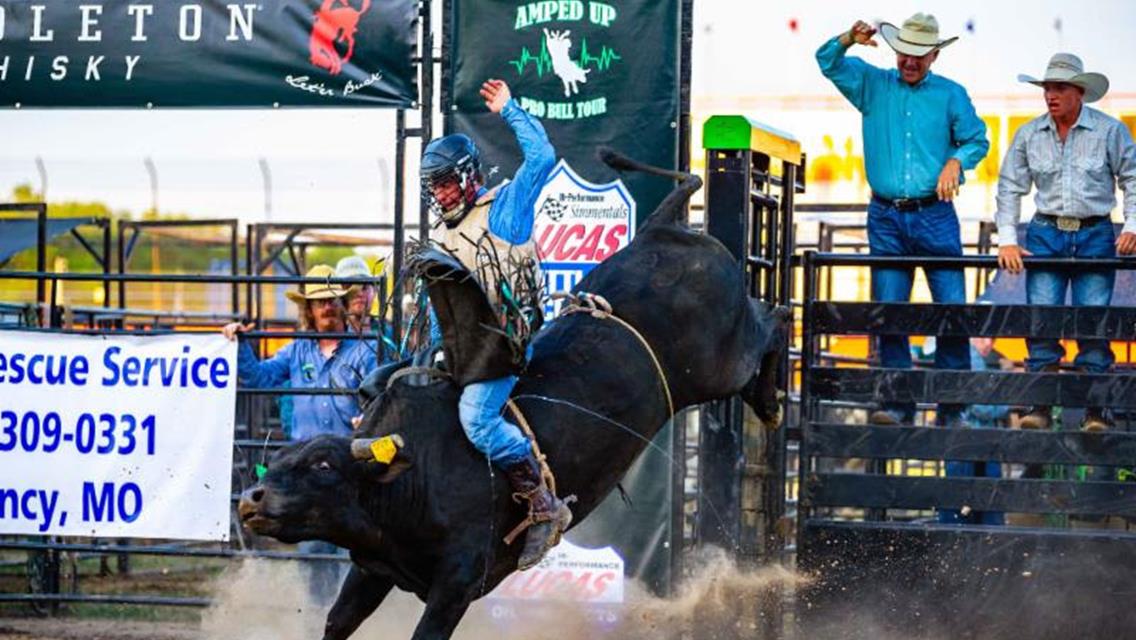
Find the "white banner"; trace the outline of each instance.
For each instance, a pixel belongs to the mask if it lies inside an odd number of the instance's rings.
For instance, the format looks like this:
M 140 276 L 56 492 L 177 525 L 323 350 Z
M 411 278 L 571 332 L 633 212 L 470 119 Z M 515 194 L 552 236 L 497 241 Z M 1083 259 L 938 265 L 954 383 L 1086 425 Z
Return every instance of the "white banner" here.
M 84 336 L 0 331 L 0 533 L 13 534 L 224 540 L 229 538 L 231 478 L 236 383 L 236 344 L 218 335 L 133 337 Z
M 624 598 L 624 564 L 622 558 L 610 547 L 591 549 L 577 546 L 563 539 L 557 546 L 550 550 L 537 566 L 525 571 L 513 573 L 498 585 L 488 597 L 492 599 L 510 600 L 564 600 L 593 603 L 622 603 Z
M 560 160 L 549 176 L 537 200 L 533 236 L 537 241 L 548 294 L 568 292 L 598 264 L 629 244 L 634 234 L 636 203 L 621 180 L 599 185 L 583 179 L 564 160 Z M 548 301 L 544 310 L 546 319 L 554 317 L 559 311 L 564 300 Z

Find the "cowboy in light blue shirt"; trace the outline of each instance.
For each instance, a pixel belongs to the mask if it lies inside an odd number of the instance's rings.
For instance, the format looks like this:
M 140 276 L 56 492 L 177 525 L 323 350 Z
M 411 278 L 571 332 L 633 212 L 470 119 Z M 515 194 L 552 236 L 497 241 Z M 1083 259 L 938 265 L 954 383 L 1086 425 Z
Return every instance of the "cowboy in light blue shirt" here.
M 286 386 L 297 389 L 357 390 L 364 376 L 377 366 L 377 344 L 372 341 L 334 338 L 322 339 L 305 338 L 293 341 L 280 349 L 271 357 L 260 361 L 249 344 L 242 340 L 238 348 L 238 378 L 242 385 L 254 388 L 274 388 Z M 335 395 L 292 395 L 291 421 L 286 427 L 289 437 L 294 440 L 305 440 L 322 434 L 349 435 L 353 432 L 352 418 L 361 413 L 354 393 Z M 302 284 L 299 291 L 287 291 L 289 298 L 300 306 L 301 329 L 325 333 L 341 333 L 346 331 L 346 310 L 343 299 L 349 291 L 336 284 Z M 254 326 L 231 322 L 221 330 L 230 341 Z M 309 270 L 305 277 L 334 277 L 334 271 L 328 265 L 316 265 Z
M 284 346 L 268 359 L 260 361 L 248 343 L 241 340 L 238 349 L 238 377 L 241 385 L 256 388 L 276 388 L 286 386 L 296 389 L 357 389 L 364 376 L 377 366 L 377 342 L 330 337 L 298 339 Z M 290 395 L 292 406 L 290 424 L 284 425 L 291 440 L 305 440 L 322 435 L 348 436 L 353 432 L 352 418 L 360 414 L 356 393 L 333 395 Z M 332 334 L 346 332 L 347 309 L 344 298 L 355 291 L 329 282 L 302 283 L 298 291 L 288 291 L 286 295 L 299 306 L 301 330 Z M 328 561 L 304 562 L 310 595 L 324 606 L 332 601 L 342 580 L 342 564 Z M 307 554 L 347 554 L 346 550 L 321 540 L 310 540 L 299 543 L 299 552 Z M 222 332 L 230 341 L 256 325 L 237 322 L 224 326 Z M 304 276 L 308 278 L 336 278 L 336 272 L 329 265 L 315 265 Z
M 1136 254 L 1136 146 L 1125 124 L 1085 105 L 1104 97 L 1109 84 L 1105 75 L 1084 71 L 1082 61 L 1075 55 L 1062 52 L 1052 56 L 1043 79 L 1020 75 L 1019 80 L 1043 87 L 1047 112 L 1018 129 L 1004 160 L 999 179 L 995 219 L 999 229 L 999 265 L 1014 274 L 1023 270 L 1022 255 L 1075 258 L 1100 258 Z M 1048 270 L 1031 268 L 1027 272 L 1027 300 L 1030 304 L 1064 305 L 1069 287 L 1073 306 L 1109 306 L 1116 274 L 1110 270 Z M 1075 365 L 1094 374 L 1108 371 L 1115 359 L 1107 337 L 1079 340 Z M 1028 370 L 1056 369 L 1066 352 L 1058 340 L 1050 338 L 1027 338 L 1029 350 Z M 1036 185 L 1035 212 L 1022 246 L 1017 230 L 1021 212 L 1021 198 L 1029 193 Z M 1045 429 L 1050 427 L 1051 407 L 1036 405 L 1022 420 L 1022 428 Z M 1081 427 L 1092 432 L 1109 428 L 1111 420 L 1102 407 L 1088 407 Z M 1123 189 L 1125 223 L 1118 238 L 1109 215 L 1116 204 L 1115 190 L 1118 184 Z
M 897 69 L 882 69 L 845 54 L 853 44 L 875 46 L 877 29 L 860 20 L 847 32 L 828 40 L 815 54 L 821 71 L 863 116 L 864 153 L 867 178 L 873 193 L 868 210 L 868 236 L 871 255 L 896 256 L 959 256 L 962 252 L 958 218 L 952 203 L 966 170 L 974 168 L 985 156 L 989 148 L 985 125 L 977 115 L 968 94 L 959 84 L 929 71 L 940 50 L 958 38 L 940 40 L 936 18 L 919 13 L 906 20 L 901 28 L 882 22 L 878 31 L 897 54 Z M 913 269 L 875 268 L 872 274 L 873 301 L 906 303 L 910 298 Z M 926 275 L 933 299 L 940 303 L 964 303 L 966 292 L 962 269 L 928 269 Z M 940 336 L 934 364 L 938 369 L 970 369 L 966 337 Z M 912 362 L 906 336 L 882 336 L 878 337 L 880 361 L 887 368 L 910 368 Z M 872 414 L 871 421 L 880 425 L 911 422 L 915 406 L 911 404 L 885 404 Z M 949 424 L 961 421 L 961 407 L 940 406 L 939 421 Z

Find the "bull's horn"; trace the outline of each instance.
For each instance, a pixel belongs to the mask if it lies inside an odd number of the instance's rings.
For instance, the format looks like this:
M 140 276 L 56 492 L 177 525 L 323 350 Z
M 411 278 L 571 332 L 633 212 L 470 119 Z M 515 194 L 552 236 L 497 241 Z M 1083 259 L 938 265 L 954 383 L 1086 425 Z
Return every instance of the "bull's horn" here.
M 371 461 L 377 460 L 388 464 L 397 450 L 403 448 L 405 444 L 401 436 L 396 433 L 378 438 L 360 438 L 352 440 L 351 447 L 352 457 L 358 460 Z M 389 455 L 381 455 L 383 451 L 389 452 Z

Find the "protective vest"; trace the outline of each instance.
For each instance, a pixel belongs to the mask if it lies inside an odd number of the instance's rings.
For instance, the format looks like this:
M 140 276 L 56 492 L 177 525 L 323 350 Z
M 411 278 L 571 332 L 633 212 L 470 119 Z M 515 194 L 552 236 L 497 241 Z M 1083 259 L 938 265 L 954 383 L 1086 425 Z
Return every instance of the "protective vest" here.
M 537 243 L 532 237 L 524 243 L 515 245 L 493 234 L 489 228 L 489 213 L 496 191 L 483 195 L 457 226 L 450 228 L 444 225 L 435 230 L 434 240 L 461 262 L 478 280 L 494 309 L 501 313 L 503 308 L 502 297 L 505 291 L 517 303 L 523 306 L 538 304 L 542 279 Z M 535 285 L 535 297 L 530 299 L 530 291 Z

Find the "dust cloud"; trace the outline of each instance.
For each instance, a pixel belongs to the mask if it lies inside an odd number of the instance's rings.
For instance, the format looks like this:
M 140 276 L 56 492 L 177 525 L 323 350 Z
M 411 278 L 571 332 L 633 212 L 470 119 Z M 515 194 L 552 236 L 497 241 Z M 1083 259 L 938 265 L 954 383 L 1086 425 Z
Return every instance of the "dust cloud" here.
M 742 633 L 748 637 L 761 638 L 763 626 L 761 607 L 804 583 L 802 579 L 782 566 L 740 571 L 722 552 L 705 552 L 692 559 L 690 575 L 673 598 L 654 597 L 636 584 L 628 584 L 623 605 L 570 602 L 533 602 L 487 598 L 475 602 L 455 632 L 455 640 L 571 640 L 607 637 L 632 640 L 695 638 L 710 640 L 721 632 Z M 308 640 L 321 637 L 327 608 L 313 604 L 307 593 L 307 582 L 303 567 L 297 563 L 266 560 L 245 560 L 223 573 L 216 582 L 213 595 L 215 604 L 202 616 L 202 640 Z M 425 606 L 412 595 L 395 590 L 353 637 L 358 638 L 409 638 Z

